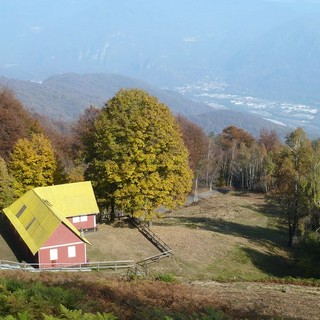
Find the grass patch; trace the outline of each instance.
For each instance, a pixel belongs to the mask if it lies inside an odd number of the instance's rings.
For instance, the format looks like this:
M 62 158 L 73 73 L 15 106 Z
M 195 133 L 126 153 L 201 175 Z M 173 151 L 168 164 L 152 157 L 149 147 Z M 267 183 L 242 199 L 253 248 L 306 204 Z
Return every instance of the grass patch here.
M 174 274 L 170 273 L 166 273 L 164 274 L 158 274 L 155 276 L 155 280 L 164 281 L 162 282 L 172 283 L 177 281 L 176 276 Z
M 265 279 L 269 277 L 269 275 L 255 267 L 250 256 L 248 255 L 245 246 L 237 245 L 228 252 L 226 254 L 223 258 L 210 264 L 208 267 L 208 272 L 212 274 L 211 279 L 224 282 L 229 281 L 255 281 Z

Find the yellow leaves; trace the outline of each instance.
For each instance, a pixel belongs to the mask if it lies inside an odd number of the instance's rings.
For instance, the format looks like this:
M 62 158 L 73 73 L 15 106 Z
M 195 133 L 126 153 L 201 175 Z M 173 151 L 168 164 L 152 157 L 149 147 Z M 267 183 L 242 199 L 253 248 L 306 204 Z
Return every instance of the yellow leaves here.
M 52 184 L 55 171 L 57 166 L 53 150 L 50 141 L 41 134 L 34 134 L 30 140 L 26 139 L 22 139 L 18 140 L 13 150 L 8 165 L 10 172 L 15 177 L 15 185 L 18 190 L 18 193 L 22 195 L 25 191 L 35 187 L 48 185 Z
M 157 99 L 140 90 L 120 90 L 115 97 L 108 101 L 100 116 L 95 123 L 95 136 L 93 155 L 87 173 L 91 180 L 97 180 L 95 184 L 99 195 L 107 196 L 109 199 L 113 199 L 118 207 L 130 213 L 150 214 L 161 205 L 166 204 L 175 205 L 180 198 L 190 191 L 192 174 L 188 166 L 188 155 L 173 115 L 165 105 L 159 103 Z

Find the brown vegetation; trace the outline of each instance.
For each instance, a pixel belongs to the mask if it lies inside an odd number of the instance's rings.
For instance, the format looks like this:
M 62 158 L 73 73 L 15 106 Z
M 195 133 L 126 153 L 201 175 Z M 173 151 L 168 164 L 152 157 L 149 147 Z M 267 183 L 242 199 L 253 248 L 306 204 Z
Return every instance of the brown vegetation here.
M 155 308 L 167 315 L 182 314 L 196 320 L 192 315 L 199 314 L 207 309 L 213 308 L 217 310 L 223 310 L 227 319 L 272 319 L 280 317 L 282 319 L 318 319 L 318 311 L 317 307 L 320 295 L 320 288 L 305 287 L 288 285 L 252 283 L 228 283 L 206 282 L 178 283 L 168 283 L 151 280 L 126 280 L 109 276 L 101 273 L 70 273 L 66 274 L 60 273 L 46 273 L 34 274 L 18 272 L 1 272 L 0 276 L 12 278 L 29 282 L 41 282 L 50 287 L 56 286 L 78 290 L 86 294 L 82 308 L 90 312 L 111 312 L 120 319 L 153 319 Z

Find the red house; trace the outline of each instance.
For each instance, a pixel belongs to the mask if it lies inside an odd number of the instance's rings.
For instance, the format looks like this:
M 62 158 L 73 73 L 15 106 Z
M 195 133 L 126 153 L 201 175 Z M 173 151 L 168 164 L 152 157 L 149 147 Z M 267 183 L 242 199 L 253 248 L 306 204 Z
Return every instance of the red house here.
M 7 208 L 3 210 L 20 241 L 19 242 L 24 248 L 27 255 L 27 260 L 37 264 L 41 268 L 49 268 L 59 266 L 68 266 L 80 264 L 87 262 L 86 249 L 86 244 L 90 244 L 88 240 L 84 237 L 84 231 L 96 229 L 96 215 L 99 211 L 92 187 L 91 182 L 81 182 L 75 183 L 35 188 L 29 191 Z

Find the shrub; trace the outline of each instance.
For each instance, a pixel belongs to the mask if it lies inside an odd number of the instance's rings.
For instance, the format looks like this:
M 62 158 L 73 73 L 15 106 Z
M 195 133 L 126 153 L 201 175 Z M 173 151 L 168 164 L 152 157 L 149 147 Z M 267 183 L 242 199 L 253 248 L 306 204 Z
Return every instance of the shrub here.
M 315 232 L 307 235 L 299 244 L 297 252 L 298 265 L 301 267 L 305 274 L 305 276 L 319 278 L 320 276 L 320 271 L 319 267 L 320 259 L 320 235 Z
M 113 314 L 109 313 L 99 313 L 99 312 L 95 314 L 87 313 L 82 312 L 84 311 L 78 310 L 70 310 L 65 307 L 62 305 L 60 305 L 61 315 L 60 317 L 50 316 L 44 315 L 44 320 L 66 319 L 73 320 L 117 320 L 117 319 Z

